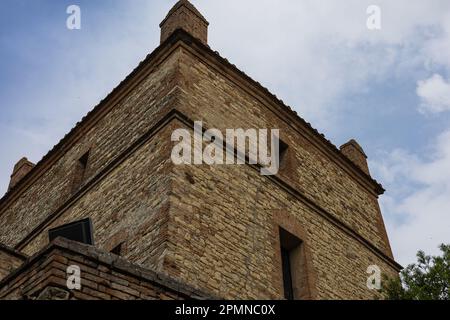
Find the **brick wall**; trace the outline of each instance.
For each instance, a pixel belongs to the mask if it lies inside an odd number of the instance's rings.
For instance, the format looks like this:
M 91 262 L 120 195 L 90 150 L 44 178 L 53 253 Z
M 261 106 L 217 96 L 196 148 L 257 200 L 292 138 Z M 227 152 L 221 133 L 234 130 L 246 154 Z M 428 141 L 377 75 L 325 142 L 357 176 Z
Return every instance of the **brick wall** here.
M 84 300 L 134 300 L 139 299 L 158 300 L 204 299 L 213 297 L 158 273 L 138 267 L 115 255 L 97 249 L 93 247 L 73 242 L 60 238 L 53 242 L 36 255 L 28 260 L 23 266 L 0 283 L 0 299 L 61 299 Z M 70 266 L 76 266 L 80 268 L 81 290 L 68 290 L 67 285 L 68 274 L 66 269 Z
M 48 230 L 57 226 L 87 217 L 91 218 L 93 223 L 95 244 L 98 248 L 109 251 L 121 242 L 125 242 L 126 248 L 123 257 L 134 263 L 155 270 L 161 270 L 166 251 L 167 241 L 167 222 L 169 206 L 170 182 L 170 135 L 173 127 L 165 121 L 159 132 L 156 127 L 149 129 L 148 138 L 127 153 L 120 156 L 121 161 L 101 176 L 97 177 L 66 209 L 62 211 L 24 247 L 23 251 L 31 255 L 38 251 L 48 243 Z
M 311 267 L 309 271 L 318 292 L 310 298 L 329 299 L 371 299 L 377 294 L 366 287 L 368 266 L 375 264 L 379 266 L 385 275 L 396 276 L 395 267 L 343 230 L 340 225 L 323 215 L 277 181 L 261 177 L 257 170 L 248 166 L 218 166 L 210 168 L 206 166 L 181 166 L 175 168 L 175 177 L 171 199 L 168 249 L 165 269 L 172 275 L 196 287 L 205 288 L 219 295 L 230 299 L 283 298 L 281 279 L 281 263 L 275 259 L 279 253 L 278 236 L 274 231 L 279 225 L 289 230 L 290 219 L 298 223 L 304 230 L 304 236 L 300 238 L 308 246 Z
M 104 169 L 133 143 L 153 126 L 162 113 L 167 113 L 173 103 L 174 90 L 177 68 L 177 54 L 173 54 L 167 60 L 153 59 L 151 63 L 140 69 L 140 73 L 134 76 L 134 81 L 132 86 L 123 87 L 97 109 L 96 115 L 105 112 L 102 116 L 92 119 L 78 130 L 71 134 L 72 141 L 59 146 L 56 152 L 60 157 L 55 160 L 51 159 L 39 165 L 42 169 L 42 174 L 37 174 L 26 181 L 28 185 L 22 190 L 16 190 L 0 203 L 0 243 L 13 247 L 17 244 L 52 213 L 61 209 L 74 193 L 73 186 L 74 175 L 78 160 L 87 150 L 91 150 L 87 170 L 84 176 L 84 181 L 80 188 Z
M 10 273 L 14 270 L 18 268 L 24 261 L 26 259 L 25 255 L 23 255 L 17 252 L 10 248 L 0 245 L 0 281 Z
M 184 91 L 182 111 L 194 120 L 203 120 L 205 128 L 217 128 L 224 132 L 226 128 L 279 128 L 282 140 L 289 145 L 289 168 L 281 172 L 283 179 L 311 200 L 344 222 L 377 246 L 381 250 L 390 255 L 390 249 L 385 237 L 385 231 L 380 221 L 381 217 L 377 203 L 377 196 L 375 192 L 367 188 L 366 184 L 353 176 L 335 160 L 331 152 L 308 137 L 309 130 L 291 121 L 287 121 L 280 106 L 273 106 L 273 102 L 268 101 L 268 95 L 259 93 L 236 76 L 231 73 L 219 68 L 217 60 L 211 55 L 205 54 L 200 56 L 191 46 L 183 50 L 183 57 L 181 61 L 181 68 L 184 84 Z

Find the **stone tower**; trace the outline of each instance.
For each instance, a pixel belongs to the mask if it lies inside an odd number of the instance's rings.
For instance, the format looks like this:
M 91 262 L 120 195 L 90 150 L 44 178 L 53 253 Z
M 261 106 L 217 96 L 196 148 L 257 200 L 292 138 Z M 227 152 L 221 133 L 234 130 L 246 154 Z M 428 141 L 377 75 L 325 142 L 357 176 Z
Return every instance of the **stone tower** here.
M 0 298 L 107 299 L 153 298 L 300 299 L 371 299 L 377 293 L 366 287 L 368 266 L 377 265 L 385 275 L 395 276 L 401 267 L 394 261 L 377 200 L 384 190 L 370 175 L 363 150 L 353 139 L 339 150 L 274 95 L 208 47 L 208 22 L 190 2 L 182 0 L 175 5 L 161 24 L 161 44 L 116 88 L 79 123 L 36 165 L 23 160 L 19 169 L 15 167 L 10 189 L 0 202 Z M 230 128 L 279 128 L 282 149 L 281 170 L 275 175 L 261 175 L 258 164 L 228 165 L 175 165 L 171 160 L 173 131 L 181 128 L 192 132 L 194 121 L 202 121 L 205 130 L 215 128 L 222 132 Z M 49 230 L 88 218 L 91 222 L 94 242 L 86 244 L 61 238 L 50 241 Z M 65 289 L 66 268 L 71 265 L 79 265 L 83 281 L 80 290 Z

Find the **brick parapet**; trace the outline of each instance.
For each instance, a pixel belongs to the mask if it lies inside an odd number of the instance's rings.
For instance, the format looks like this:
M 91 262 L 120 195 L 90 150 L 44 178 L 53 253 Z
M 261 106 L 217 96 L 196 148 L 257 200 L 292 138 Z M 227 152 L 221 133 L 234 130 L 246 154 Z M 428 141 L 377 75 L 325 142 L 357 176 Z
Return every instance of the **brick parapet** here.
M 6 277 L 0 283 L 0 299 L 38 299 L 41 293 L 47 288 L 58 288 L 69 293 L 67 298 L 76 299 L 119 299 L 123 300 L 136 299 L 167 299 L 171 300 L 188 299 L 218 299 L 215 296 L 196 289 L 158 272 L 143 268 L 120 257 L 91 246 L 75 242 L 62 238 L 57 238 L 51 243 L 38 253 L 26 260 L 24 264 Z M 66 285 L 67 277 L 67 266 L 78 265 L 81 271 L 81 290 L 69 290 Z

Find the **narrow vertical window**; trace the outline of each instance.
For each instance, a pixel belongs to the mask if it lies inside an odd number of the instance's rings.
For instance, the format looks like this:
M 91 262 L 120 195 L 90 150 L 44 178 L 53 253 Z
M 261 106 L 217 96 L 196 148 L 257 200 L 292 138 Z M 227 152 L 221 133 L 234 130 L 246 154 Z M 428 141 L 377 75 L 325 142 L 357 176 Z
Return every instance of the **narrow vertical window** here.
M 289 250 L 285 249 L 286 248 L 281 247 L 282 269 L 283 275 L 284 297 L 288 300 L 294 300 L 294 296 L 292 278 L 291 267 L 290 254 Z
M 85 178 L 86 170 L 88 166 L 89 156 L 90 152 L 88 151 L 80 157 L 76 164 L 76 166 L 74 174 L 73 191 L 76 191 L 80 186 L 84 180 Z
M 286 166 L 287 160 L 287 156 L 288 146 L 284 141 L 280 140 L 279 141 L 279 159 L 280 169 L 284 169 Z
M 85 170 L 87 167 L 88 162 L 89 158 L 89 151 L 87 152 L 79 159 L 79 163 L 83 170 Z
M 279 231 L 280 237 L 280 244 L 281 266 L 283 282 L 284 295 L 285 299 L 290 300 L 298 299 L 301 288 L 299 288 L 299 279 L 303 278 L 301 267 L 301 247 L 302 241 L 295 236 L 280 227 Z

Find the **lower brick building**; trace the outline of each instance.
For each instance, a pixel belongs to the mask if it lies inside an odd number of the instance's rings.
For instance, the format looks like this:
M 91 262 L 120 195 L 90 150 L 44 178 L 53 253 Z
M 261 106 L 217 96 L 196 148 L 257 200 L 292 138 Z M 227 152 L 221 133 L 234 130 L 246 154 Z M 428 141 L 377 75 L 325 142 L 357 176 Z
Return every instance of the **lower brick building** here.
M 396 276 L 401 267 L 394 261 L 377 199 L 384 191 L 381 185 L 371 177 L 365 152 L 354 139 L 338 149 L 279 99 L 208 47 L 208 22 L 189 1 L 181 0 L 173 7 L 161 24 L 161 44 L 116 88 L 80 122 L 36 166 L 24 157 L 14 168 L 8 192 L 0 202 L 0 299 L 183 299 L 187 298 L 264 299 L 371 299 L 380 295 L 367 287 L 368 266 L 377 266 L 383 275 Z M 281 142 L 280 169 L 276 175 L 260 175 L 261 164 L 248 162 L 229 165 L 187 164 L 177 165 L 172 161 L 173 131 L 183 129 L 192 132 L 196 121 L 201 121 L 205 131 L 214 128 L 222 133 L 231 128 L 256 129 L 275 128 L 279 130 Z M 65 226 L 89 218 L 91 236 L 86 244 L 62 238 L 52 240 L 52 232 L 58 230 L 64 234 Z M 81 278 L 81 289 L 67 289 L 69 266 L 79 266 Z
M 2 275 L 2 285 L 0 291 L 0 299 L 55 300 L 128 300 L 145 299 L 150 300 L 218 299 L 212 296 L 170 278 L 162 274 L 137 266 L 114 254 L 102 251 L 97 248 L 62 238 L 58 238 L 30 259 L 19 257 L 22 263 L 14 266 L 14 272 L 9 273 L 6 278 Z M 72 266 L 80 267 L 80 276 L 81 280 L 79 289 L 69 289 L 67 284 L 68 278 L 67 269 Z M 8 265 L 8 261 L 3 261 L 3 265 Z M 2 258 L 6 252 L 2 252 Z

